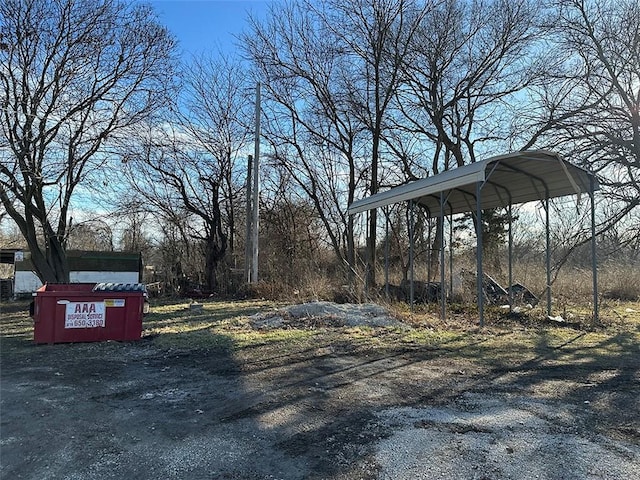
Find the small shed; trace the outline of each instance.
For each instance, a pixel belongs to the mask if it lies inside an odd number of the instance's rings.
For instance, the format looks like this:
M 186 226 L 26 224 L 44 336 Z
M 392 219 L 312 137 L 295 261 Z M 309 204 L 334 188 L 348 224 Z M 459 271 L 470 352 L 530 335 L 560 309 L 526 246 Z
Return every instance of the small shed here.
M 549 214 L 549 199 L 557 197 L 588 194 L 590 198 L 594 317 L 595 322 L 598 318 L 598 308 L 594 192 L 599 189 L 597 177 L 593 173 L 572 164 L 554 152 L 543 150 L 517 152 L 493 157 L 399 186 L 353 202 L 347 210 L 351 215 L 405 201 L 421 205 L 430 217 L 438 217 L 443 220 L 445 216 L 468 212 L 476 216 L 477 256 L 477 279 L 483 278 L 481 221 L 483 210 L 496 207 L 508 208 L 510 220 L 512 205 L 540 200 L 545 208 L 547 296 L 547 314 L 551 315 L 551 284 Z M 441 307 L 443 319 L 445 314 L 444 263 L 444 242 L 441 241 Z M 484 321 L 484 306 L 481 281 L 477 281 L 480 326 Z M 509 284 L 512 285 L 512 228 L 509 220 Z
M 140 253 L 132 252 L 90 251 L 76 250 L 71 250 L 66 252 L 69 265 L 71 283 L 138 283 L 142 281 L 142 258 Z M 36 274 L 28 251 L 12 251 L 14 267 L 13 295 L 31 294 L 41 286 L 42 282 Z

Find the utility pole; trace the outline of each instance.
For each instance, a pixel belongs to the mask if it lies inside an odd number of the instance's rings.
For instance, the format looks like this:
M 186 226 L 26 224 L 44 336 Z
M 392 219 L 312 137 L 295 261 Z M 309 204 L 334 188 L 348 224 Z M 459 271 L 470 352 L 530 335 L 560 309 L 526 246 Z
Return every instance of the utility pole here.
M 245 247 L 244 278 L 247 283 L 251 283 L 251 272 L 252 240 L 252 162 L 253 158 L 252 155 L 248 155 L 246 187 L 246 224 Z
M 253 213 L 252 218 L 253 222 L 252 229 L 252 260 L 251 283 L 258 283 L 258 264 L 259 242 L 259 163 L 260 125 L 261 108 L 260 103 L 261 85 L 257 82 L 256 91 L 255 122 L 255 141 L 254 152 L 253 175 Z

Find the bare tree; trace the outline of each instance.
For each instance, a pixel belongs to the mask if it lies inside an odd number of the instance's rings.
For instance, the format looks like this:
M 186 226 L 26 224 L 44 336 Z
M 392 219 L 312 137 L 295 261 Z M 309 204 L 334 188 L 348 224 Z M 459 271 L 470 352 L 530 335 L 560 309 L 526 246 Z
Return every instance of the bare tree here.
M 102 220 L 98 219 L 94 219 L 78 223 L 72 223 L 68 229 L 68 237 L 66 243 L 66 247 L 70 250 L 110 251 L 114 251 L 113 237 L 113 233 L 109 224 Z
M 328 1 L 287 4 L 273 9 L 269 20 L 265 23 L 253 22 L 251 33 L 242 38 L 267 87 L 267 95 L 274 105 L 269 117 L 266 135 L 272 143 L 275 161 L 286 168 L 298 185 L 312 200 L 325 226 L 327 236 L 338 258 L 348 263 L 352 271 L 355 266 L 354 229 L 353 219 L 346 216 L 346 209 L 366 179 L 369 194 L 379 191 L 382 136 L 387 127 L 385 123 L 400 77 L 401 58 L 407 54 L 412 34 L 428 7 L 418 8 L 412 3 L 401 0 L 359 0 L 351 3 Z M 366 282 L 368 286 L 375 286 L 376 214 L 371 212 L 368 228 Z M 340 231 L 345 231 L 346 242 L 342 242 Z
M 502 147 L 509 134 L 508 128 L 513 111 L 505 107 L 511 104 L 519 105 L 522 100 L 515 95 L 523 91 L 536 78 L 530 64 L 533 60 L 532 49 L 536 47 L 539 34 L 537 15 L 538 2 L 527 0 L 495 0 L 487 2 L 470 2 L 458 0 L 446 0 L 439 4 L 420 26 L 418 33 L 414 37 L 412 56 L 407 56 L 404 66 L 406 86 L 398 91 L 398 105 L 404 115 L 398 127 L 424 138 L 429 146 L 431 164 L 427 166 L 433 174 L 475 161 L 478 149 L 484 153 Z
M 569 158 L 598 173 L 606 197 L 618 205 L 617 209 L 598 230 L 603 230 L 620 220 L 640 205 L 640 4 L 632 0 L 559 0 L 555 2 L 556 16 L 552 18 L 554 51 L 559 53 L 553 67 L 545 72 L 545 83 L 535 90 L 536 109 L 526 125 L 536 133 L 524 142 L 524 149 L 534 146 L 552 148 L 562 152 Z
M 340 262 L 348 264 L 351 272 L 355 266 L 355 250 L 353 242 L 353 222 L 346 214 L 346 206 L 353 201 L 363 168 L 361 163 L 358 143 L 365 127 L 351 113 L 347 96 L 349 66 L 334 35 L 312 5 L 306 3 L 274 4 L 266 22 L 251 19 L 251 31 L 241 38 L 263 84 L 263 135 L 271 147 L 271 160 L 276 168 L 282 168 L 293 187 L 303 192 L 310 200 L 325 229 L 325 237 Z
M 222 57 L 216 58 L 197 58 L 184 69 L 183 88 L 173 111 L 172 122 L 161 129 L 150 128 L 145 136 L 139 134 L 126 157 L 130 185 L 167 221 L 182 230 L 185 239 L 196 239 L 201 246 L 204 260 L 202 269 L 206 289 L 211 292 L 219 290 L 219 268 L 233 244 L 235 225 L 235 199 L 242 192 L 245 161 L 243 153 L 250 139 L 253 108 L 251 93 L 240 64 Z
M 414 3 L 402 0 L 359 0 L 347 3 L 336 1 L 329 2 L 334 13 L 327 15 L 325 20 L 332 28 L 340 42 L 346 47 L 352 64 L 356 66 L 349 93 L 352 113 L 362 121 L 370 136 L 370 161 L 368 170 L 369 192 L 372 196 L 377 193 L 380 185 L 381 150 L 385 133 L 388 128 L 390 114 L 396 94 L 402 83 L 402 67 L 410 56 L 414 36 L 423 20 L 431 10 L 431 3 L 427 1 L 421 9 L 414 8 Z M 375 274 L 378 226 L 376 209 L 369 211 L 369 222 L 367 234 L 365 285 L 367 290 L 376 286 Z
M 183 137 L 183 132 L 177 128 L 167 127 L 164 131 L 155 131 L 151 130 L 146 140 L 139 135 L 126 156 L 128 183 L 140 197 L 145 199 L 148 209 L 155 212 L 164 222 L 173 226 L 184 243 L 188 244 L 194 239 L 203 244 L 204 262 L 202 270 L 208 276 L 205 280 L 208 289 L 213 290 L 217 285 L 216 269 L 220 260 L 224 257 L 227 247 L 227 235 L 223 229 L 220 205 L 220 184 L 214 175 L 219 172 L 211 172 L 206 166 L 209 160 L 204 154 Z
M 235 237 L 237 230 L 235 209 L 237 205 L 236 199 L 244 193 L 246 169 L 246 150 L 253 138 L 255 108 L 253 98 L 255 86 L 246 72 L 246 67 L 239 59 L 232 59 L 222 54 L 215 56 L 202 56 L 193 59 L 185 69 L 183 75 L 183 87 L 178 108 L 175 112 L 182 129 L 189 134 L 212 162 L 203 164 L 201 174 L 208 174 L 219 185 L 221 220 L 228 239 L 229 253 L 233 254 L 235 249 Z
M 120 248 L 125 251 L 135 252 L 139 252 L 143 254 L 143 258 L 148 254 L 151 248 L 151 243 L 149 239 L 149 227 L 152 223 L 151 215 L 138 205 L 131 205 L 132 208 L 125 212 L 121 212 L 116 216 L 118 225 L 121 226 L 120 243 Z
M 532 52 L 538 43 L 541 31 L 538 26 L 539 2 L 528 0 L 508 0 L 476 1 L 446 0 L 439 3 L 423 21 L 413 39 L 411 54 L 404 58 L 404 84 L 397 92 L 397 104 L 401 114 L 396 121 L 395 130 L 421 139 L 420 148 L 405 153 L 393 138 L 387 138 L 390 146 L 403 161 L 403 170 L 410 180 L 425 174 L 434 174 L 476 161 L 477 155 L 503 148 L 507 142 L 512 119 L 522 99 L 518 97 L 536 78 L 531 64 L 536 60 Z M 499 232 L 508 218 L 498 212 L 488 212 L 484 219 L 491 222 L 483 225 L 485 248 L 490 248 L 489 242 L 501 236 L 488 233 Z M 442 223 L 438 220 L 432 250 L 439 251 Z M 433 255 L 431 261 L 435 265 L 439 256 Z
M 43 282 L 69 281 L 69 271 L 66 259 L 65 244 L 69 227 L 69 213 L 76 190 L 97 177 L 99 169 L 109 160 L 108 147 L 117 144 L 119 137 L 153 115 L 166 101 L 172 75 L 174 41 L 165 28 L 159 25 L 150 7 L 113 0 L 3 0 L 0 4 L 0 116 L 0 198 L 9 215 L 18 226 L 28 246 L 36 272 Z
M 279 166 L 274 166 L 269 175 L 264 179 L 261 218 L 261 242 L 260 251 L 264 253 L 266 277 L 277 280 L 278 284 L 295 288 L 299 288 L 308 283 L 310 274 L 316 273 L 322 276 L 326 270 L 322 268 L 323 252 L 327 251 L 324 247 L 322 227 L 315 209 L 309 198 L 297 189 L 291 187 L 292 183 L 289 172 Z

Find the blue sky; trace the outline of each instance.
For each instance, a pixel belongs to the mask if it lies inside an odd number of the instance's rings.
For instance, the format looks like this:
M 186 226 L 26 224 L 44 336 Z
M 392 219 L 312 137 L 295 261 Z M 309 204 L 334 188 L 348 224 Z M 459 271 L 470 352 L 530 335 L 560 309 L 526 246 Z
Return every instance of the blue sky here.
M 230 52 L 237 50 L 237 39 L 233 36 L 239 34 L 247 28 L 246 19 L 249 12 L 261 17 L 265 14 L 271 1 L 267 0 L 146 0 L 154 7 L 160 18 L 161 23 L 167 26 L 179 41 L 179 48 L 185 55 L 219 51 Z

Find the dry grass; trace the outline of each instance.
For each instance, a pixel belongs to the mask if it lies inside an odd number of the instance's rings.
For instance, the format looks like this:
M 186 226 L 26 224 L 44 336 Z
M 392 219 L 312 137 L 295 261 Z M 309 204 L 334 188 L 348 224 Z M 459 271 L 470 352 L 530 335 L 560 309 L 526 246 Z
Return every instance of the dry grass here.
M 0 334 L 3 339 L 10 339 L 20 341 L 30 340 L 33 335 L 33 321 L 28 315 L 28 307 L 30 300 L 23 301 L 0 303 Z
M 251 298 L 256 298 L 269 299 L 275 301 L 294 303 L 301 303 L 320 300 L 333 301 L 340 303 L 355 302 L 362 300 L 362 295 L 355 293 L 349 285 L 341 284 L 340 280 L 334 280 L 327 276 L 315 273 L 311 273 L 304 277 L 304 281 L 292 286 L 283 285 L 280 281 L 261 281 L 256 284 L 246 285 L 245 289 L 242 293 Z
M 633 315 L 629 310 L 638 310 L 632 305 L 640 301 L 640 268 L 632 265 L 605 264 L 598 267 L 598 288 L 601 320 L 612 323 Z M 552 273 L 552 314 L 563 316 L 566 320 L 588 323 L 593 316 L 592 269 L 563 267 L 555 278 Z M 513 279 L 514 283 L 521 283 L 531 290 L 541 300 L 537 308 L 527 312 L 527 316 L 541 319 L 546 317 L 546 272 L 542 259 L 537 264 L 530 264 L 523 262 L 514 266 Z M 475 313 L 476 294 L 475 286 L 459 280 L 459 271 L 464 270 L 475 272 L 476 265 L 467 259 L 463 258 L 454 261 L 455 292 L 454 299 L 459 305 L 449 306 L 455 312 L 461 312 L 473 317 Z M 494 271 L 486 267 L 484 272 L 489 274 L 504 287 L 508 288 L 508 279 L 507 272 Z M 426 267 L 416 268 L 415 276 L 416 280 L 426 280 L 427 276 Z M 402 280 L 398 271 L 390 271 L 390 283 L 396 285 Z M 426 307 L 436 314 L 440 311 L 438 306 Z M 378 281 L 384 281 L 384 272 L 378 272 Z M 446 283 L 450 282 L 448 268 L 446 274 Z M 434 272 L 432 278 L 439 278 L 438 272 Z M 492 317 L 502 317 L 499 312 Z
M 626 265 L 622 266 L 618 265 L 606 265 L 600 268 L 599 278 L 599 282 L 602 293 L 605 298 L 632 301 L 640 301 L 640 266 Z
M 274 308 L 278 304 L 274 302 L 261 300 L 248 300 L 232 302 L 204 302 L 196 304 L 181 301 L 156 304 L 149 315 L 145 316 L 142 336 L 152 338 L 154 344 L 161 348 L 186 349 L 192 348 L 201 349 L 231 349 L 248 344 L 252 341 L 260 342 L 264 340 L 249 337 L 251 329 L 248 323 L 248 317 L 256 313 Z
M 507 364 L 515 358 L 531 357 L 543 343 L 547 348 L 555 349 L 570 343 L 573 348 L 588 348 L 596 355 L 606 355 L 621 342 L 640 342 L 640 302 L 604 301 L 601 312 L 605 322 L 595 328 L 587 323 L 573 322 L 560 326 L 544 321 L 543 311 L 536 309 L 518 316 L 508 316 L 502 309 L 488 308 L 485 328 L 479 329 L 476 309 L 469 306 L 449 306 L 447 320 L 440 320 L 437 305 L 423 305 L 410 308 L 406 303 L 395 303 L 388 306 L 408 327 L 332 327 L 319 325 L 314 327 L 291 326 L 262 330 L 252 328 L 249 316 L 255 313 L 273 310 L 283 305 L 274 302 L 261 300 L 231 302 L 207 301 L 194 309 L 189 303 L 170 301 L 153 304 L 151 313 L 144 318 L 143 336 L 150 345 L 161 350 L 183 351 L 196 350 L 225 350 L 232 354 L 250 355 L 250 351 L 255 348 L 266 349 L 275 353 L 318 349 L 358 351 L 413 350 L 436 349 L 448 352 L 463 351 L 465 356 L 481 361 L 486 357 L 493 361 Z M 1 304 L 0 333 L 4 353 L 32 345 L 32 322 L 27 313 L 27 302 Z

